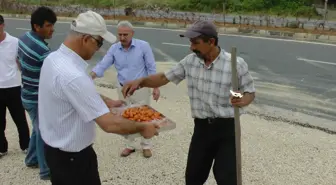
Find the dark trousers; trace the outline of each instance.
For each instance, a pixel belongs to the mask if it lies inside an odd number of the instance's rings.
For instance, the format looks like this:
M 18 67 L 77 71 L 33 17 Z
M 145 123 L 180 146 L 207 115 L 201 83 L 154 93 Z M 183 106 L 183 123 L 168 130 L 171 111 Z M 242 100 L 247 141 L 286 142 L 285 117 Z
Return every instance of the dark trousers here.
M 97 156 L 92 146 L 87 147 L 79 152 L 65 152 L 55 148 L 45 145 L 45 157 L 50 170 L 51 180 L 52 185 L 101 185 L 100 177 L 99 176 L 98 167 Z
M 213 163 L 214 161 L 213 172 L 218 185 L 237 185 L 236 174 L 235 135 L 234 122 L 234 118 L 218 118 L 216 119 L 194 119 L 195 124 L 194 131 L 190 145 L 188 156 L 185 178 L 186 178 L 186 185 L 203 185 L 206 181 L 209 175 Z
M 21 88 L 22 87 L 18 86 L 17 87 L 5 88 L 0 88 L 0 151 L 1 153 L 9 151 L 8 150 L 8 144 L 7 140 L 5 136 L 6 122 L 6 109 L 7 107 L 9 111 L 13 120 L 16 125 L 18 131 L 20 148 L 23 150 L 27 149 L 29 144 L 30 137 L 29 133 L 29 129 L 25 113 L 25 111 L 22 104 L 21 97 Z

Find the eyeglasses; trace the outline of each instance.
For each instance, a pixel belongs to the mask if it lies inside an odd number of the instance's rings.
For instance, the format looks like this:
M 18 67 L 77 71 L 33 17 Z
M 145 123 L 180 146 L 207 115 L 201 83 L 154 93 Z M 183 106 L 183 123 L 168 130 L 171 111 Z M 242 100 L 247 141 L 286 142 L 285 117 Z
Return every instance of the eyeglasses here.
M 97 47 L 100 48 L 101 48 L 103 44 L 103 40 L 100 40 L 96 38 L 91 35 L 89 36 L 92 37 L 97 43 Z

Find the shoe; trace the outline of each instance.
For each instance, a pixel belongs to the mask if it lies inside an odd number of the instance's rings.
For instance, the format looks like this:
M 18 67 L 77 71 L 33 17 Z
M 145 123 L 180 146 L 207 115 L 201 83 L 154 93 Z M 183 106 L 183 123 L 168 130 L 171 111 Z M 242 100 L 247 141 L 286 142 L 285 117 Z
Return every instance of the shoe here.
M 152 153 L 150 149 L 143 149 L 143 156 L 146 158 L 150 158 L 152 155 Z
M 132 149 L 126 148 L 122 151 L 121 156 L 122 157 L 126 157 L 135 152 L 135 149 Z
M 29 168 L 33 168 L 34 169 L 39 168 L 39 165 L 37 164 L 27 164 L 25 165 Z
M 1 158 L 9 153 L 7 152 L 0 152 L 0 158 Z
M 50 178 L 51 180 L 50 175 L 48 175 L 46 176 L 40 177 L 41 180 L 50 180 Z

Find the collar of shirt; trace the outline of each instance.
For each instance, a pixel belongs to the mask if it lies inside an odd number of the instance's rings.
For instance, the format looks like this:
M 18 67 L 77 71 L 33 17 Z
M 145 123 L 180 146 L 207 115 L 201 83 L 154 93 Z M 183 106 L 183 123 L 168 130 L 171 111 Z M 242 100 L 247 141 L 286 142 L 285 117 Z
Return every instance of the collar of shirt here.
M 3 44 L 9 41 L 9 37 L 10 35 L 6 32 L 5 31 L 5 36 L 4 40 L 0 41 L 0 44 Z
M 225 56 L 225 51 L 223 48 L 222 50 L 220 46 L 218 46 L 220 51 L 220 52 L 216 59 L 208 66 L 205 65 L 204 60 L 198 57 L 197 57 L 200 64 L 204 66 L 205 68 L 210 69 L 211 69 L 214 64 L 219 60 L 223 59 L 223 61 L 226 57 Z
M 128 48 L 130 49 L 134 47 L 136 47 L 136 40 L 132 38 L 130 47 Z M 122 45 L 121 46 L 121 42 L 119 42 L 118 45 L 118 47 L 120 50 L 124 49 Z
M 63 44 L 62 43 L 59 49 L 60 52 L 66 56 L 70 57 L 74 59 L 76 59 L 72 61 L 77 65 L 80 66 L 81 69 L 85 71 L 87 69 L 88 65 L 88 63 L 84 60 L 75 52 Z
M 5 32 L 5 36 L 4 40 L 0 42 L 0 44 L 4 44 L 11 41 L 12 37 L 8 32 Z
M 35 32 L 33 31 L 30 31 L 30 33 L 34 38 L 39 40 L 43 42 L 47 47 L 48 45 L 47 41 L 46 43 L 45 40 L 41 37 Z

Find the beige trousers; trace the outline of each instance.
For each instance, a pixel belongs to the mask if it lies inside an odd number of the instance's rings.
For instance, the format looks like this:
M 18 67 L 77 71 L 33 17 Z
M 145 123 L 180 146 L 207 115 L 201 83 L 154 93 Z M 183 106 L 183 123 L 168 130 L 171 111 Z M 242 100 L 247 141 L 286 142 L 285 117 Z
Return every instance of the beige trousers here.
M 140 103 L 144 103 L 148 105 L 150 105 L 151 99 L 151 89 L 147 88 L 142 88 L 138 90 L 129 98 L 132 103 L 136 103 L 136 102 Z M 152 145 L 150 139 L 146 139 L 142 137 L 141 140 L 140 144 L 143 150 L 144 149 L 151 149 L 152 147 Z M 131 149 L 135 149 L 135 139 L 127 139 L 126 146 L 127 148 Z M 122 89 L 123 88 L 119 85 L 117 89 L 118 94 L 118 98 L 121 100 L 125 100 L 123 96 L 121 91 Z

